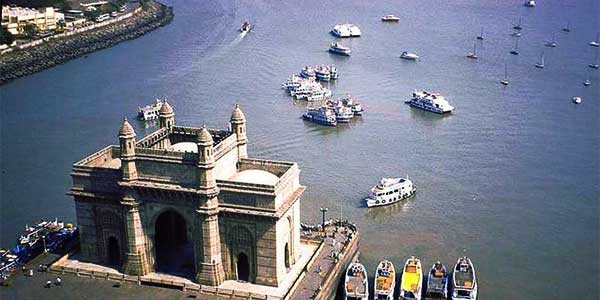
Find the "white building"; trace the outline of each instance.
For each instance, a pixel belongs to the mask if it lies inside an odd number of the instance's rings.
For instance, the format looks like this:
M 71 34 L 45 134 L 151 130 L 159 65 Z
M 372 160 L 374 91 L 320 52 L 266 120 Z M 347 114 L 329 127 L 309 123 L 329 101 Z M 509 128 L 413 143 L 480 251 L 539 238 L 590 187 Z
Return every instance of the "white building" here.
M 62 20 L 64 21 L 64 14 L 58 12 L 52 7 L 47 7 L 39 10 L 30 8 L 2 6 L 2 17 L 1 26 L 7 28 L 8 31 L 13 34 L 22 34 L 24 31 L 24 27 L 28 24 L 34 24 L 39 31 L 55 30 L 58 22 Z

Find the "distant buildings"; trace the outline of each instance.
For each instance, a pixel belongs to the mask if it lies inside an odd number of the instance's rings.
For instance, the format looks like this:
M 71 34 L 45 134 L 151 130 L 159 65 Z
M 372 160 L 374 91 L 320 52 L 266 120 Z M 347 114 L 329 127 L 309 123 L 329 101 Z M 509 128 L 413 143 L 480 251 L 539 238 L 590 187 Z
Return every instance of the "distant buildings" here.
M 60 20 L 64 21 L 64 14 L 59 12 L 52 7 L 47 7 L 39 10 L 30 8 L 2 6 L 2 17 L 1 26 L 6 28 L 10 33 L 15 35 L 24 33 L 24 29 L 26 25 L 31 24 L 35 25 L 36 29 L 39 31 L 55 30 Z

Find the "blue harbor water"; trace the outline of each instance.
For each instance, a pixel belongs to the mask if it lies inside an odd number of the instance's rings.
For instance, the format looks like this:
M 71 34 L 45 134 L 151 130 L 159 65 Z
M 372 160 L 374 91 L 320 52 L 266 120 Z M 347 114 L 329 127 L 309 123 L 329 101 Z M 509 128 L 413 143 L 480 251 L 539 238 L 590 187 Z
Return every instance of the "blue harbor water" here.
M 71 163 L 108 144 L 117 144 L 117 130 L 124 115 L 134 120 L 138 107 L 166 95 L 172 102 L 178 123 L 225 128 L 234 103 L 240 103 L 247 117 L 251 156 L 297 161 L 302 169 L 302 181 L 308 188 L 302 201 L 302 218 L 307 222 L 320 222 L 319 207 L 329 207 L 329 216 L 356 221 L 361 233 L 361 260 L 373 274 L 378 261 L 388 257 L 399 267 L 409 255 L 421 256 L 425 269 L 438 260 L 451 267 L 459 256 L 469 255 L 475 264 L 480 286 L 480 299 L 595 299 L 599 293 L 600 177 L 600 72 L 587 67 L 598 49 L 588 46 L 600 29 L 598 0 L 566 1 L 539 1 L 536 8 L 525 8 L 522 1 L 358 1 L 197 1 L 169 0 L 176 14 L 173 23 L 145 36 L 1 86 L 1 119 L 0 244 L 9 247 L 25 224 L 43 218 L 75 219 L 73 200 L 64 194 L 69 188 Z M 300 120 L 307 103 L 295 103 L 279 88 L 282 82 L 305 65 L 333 64 L 339 68 L 340 80 L 330 86 L 336 97 L 349 93 L 361 100 L 366 112 L 362 119 L 330 128 Z M 362 199 L 381 177 L 407 176 L 418 186 L 415 198 L 387 207 L 367 209 Z M 456 109 L 452 115 L 442 117 L 404 105 L 414 89 L 428 89 L 442 93 Z M 326 51 L 333 37 L 327 33 L 336 23 L 357 23 L 364 36 L 341 41 L 352 48 L 352 57 L 333 56 Z M 517 57 L 508 53 L 516 43 L 509 34 L 521 15 L 524 28 Z M 482 26 L 486 40 L 478 42 L 478 61 L 465 58 Z M 246 17 L 256 26 L 242 39 L 237 29 Z M 415 63 L 397 58 L 405 50 L 418 53 L 422 59 Z M 139 137 L 155 129 L 137 120 L 134 125 Z M 400 16 L 400 23 L 382 23 L 380 17 L 392 13 Z M 543 70 L 533 67 L 544 50 L 546 66 Z M 555 34 L 558 48 L 546 48 L 543 44 Z M 500 85 L 506 63 L 510 86 Z M 575 95 L 584 98 L 580 106 L 570 102 Z M 582 82 L 589 74 L 592 85 L 584 88 Z M 559 30 L 570 21 L 571 33 Z

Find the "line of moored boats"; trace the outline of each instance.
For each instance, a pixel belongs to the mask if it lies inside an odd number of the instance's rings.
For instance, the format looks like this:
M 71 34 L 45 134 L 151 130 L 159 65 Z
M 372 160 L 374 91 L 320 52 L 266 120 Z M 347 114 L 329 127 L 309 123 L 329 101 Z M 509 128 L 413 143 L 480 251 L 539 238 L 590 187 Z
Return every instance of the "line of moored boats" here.
M 383 260 L 379 263 L 375 272 L 374 287 L 374 295 L 373 299 L 382 300 L 405 299 L 420 300 L 424 297 L 430 298 L 447 299 L 449 295 L 451 300 L 477 300 L 478 286 L 474 267 L 469 257 L 463 257 L 458 259 L 452 271 L 448 272 L 445 266 L 439 260 L 433 264 L 427 273 L 423 272 L 420 259 L 412 256 L 406 260 L 401 274 L 397 274 L 393 263 L 388 260 Z M 359 262 L 353 262 L 347 267 L 344 284 L 345 300 L 369 300 L 369 292 L 368 273 L 364 265 Z M 398 281 L 398 298 L 395 297 L 396 285 Z

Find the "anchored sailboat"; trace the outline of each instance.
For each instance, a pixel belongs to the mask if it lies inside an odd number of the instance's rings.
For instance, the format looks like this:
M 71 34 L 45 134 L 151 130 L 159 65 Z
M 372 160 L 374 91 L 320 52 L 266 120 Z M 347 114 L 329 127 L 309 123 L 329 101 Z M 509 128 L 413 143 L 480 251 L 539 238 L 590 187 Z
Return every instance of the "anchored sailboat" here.
M 552 39 L 552 40 L 546 43 L 545 46 L 550 47 L 556 47 L 557 45 L 556 41 L 555 40 L 555 34 L 553 34 Z
M 597 50 L 595 53 L 595 58 L 594 62 L 588 65 L 591 68 L 595 69 L 599 69 L 600 65 L 599 67 L 598 60 L 599 53 Z
M 474 43 L 473 52 L 472 52 L 467 55 L 467 58 L 476 59 L 478 59 L 478 57 L 476 53 L 476 42 Z
M 596 47 L 600 47 L 600 32 L 598 32 L 596 36 L 596 39 L 588 44 L 591 46 Z
M 480 35 L 476 37 L 478 41 L 479 40 L 484 40 L 484 38 L 483 33 L 484 29 L 485 28 L 481 27 Z
M 504 85 L 509 85 L 509 83 L 507 71 L 507 66 L 505 63 L 505 72 L 504 79 L 499 82 Z
M 519 17 L 519 20 L 517 24 L 513 26 L 513 29 L 517 30 L 521 30 L 523 29 L 522 22 L 522 17 Z
M 517 55 L 519 55 L 518 46 L 519 39 L 517 37 L 515 44 L 515 48 L 514 46 L 513 50 L 510 51 L 510 54 Z
M 571 31 L 570 26 L 570 22 L 567 22 L 566 26 L 562 28 L 562 31 L 566 32 L 570 32 Z
M 540 62 L 539 62 L 534 65 L 538 68 L 543 68 L 545 67 L 544 54 L 542 51 L 541 55 Z

